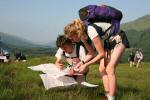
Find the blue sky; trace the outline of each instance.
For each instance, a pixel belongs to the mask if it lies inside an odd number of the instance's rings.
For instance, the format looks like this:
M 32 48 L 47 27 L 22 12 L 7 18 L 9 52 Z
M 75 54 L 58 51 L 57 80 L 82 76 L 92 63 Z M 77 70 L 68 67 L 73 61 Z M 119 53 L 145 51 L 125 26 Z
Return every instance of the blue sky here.
M 71 22 L 73 19 L 78 18 L 78 11 L 80 8 L 90 4 L 97 4 L 95 5 L 106 4 L 112 6 L 119 9 L 123 12 L 124 16 L 122 23 L 128 22 L 136 19 L 147 14 L 150 14 L 150 0 L 0 0 L 0 32 L 3 32 L 21 37 L 22 37 L 35 43 L 42 44 L 47 43 L 51 41 L 55 41 L 58 35 L 59 34 L 63 34 L 63 30 L 64 26 Z

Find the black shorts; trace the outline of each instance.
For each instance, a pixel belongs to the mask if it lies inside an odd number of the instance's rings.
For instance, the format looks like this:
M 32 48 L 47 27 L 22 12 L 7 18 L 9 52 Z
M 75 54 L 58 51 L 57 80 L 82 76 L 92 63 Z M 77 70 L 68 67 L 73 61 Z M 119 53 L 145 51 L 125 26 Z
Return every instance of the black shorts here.
M 121 30 L 118 34 L 115 35 L 110 37 L 109 39 L 109 43 L 110 47 L 109 50 L 111 50 L 115 48 L 121 44 L 124 44 L 126 48 L 127 48 L 131 47 L 129 46 L 129 42 L 125 33 L 125 32 Z M 105 45 L 105 44 L 104 43 L 104 45 Z
M 134 59 L 130 58 L 129 61 L 134 62 Z

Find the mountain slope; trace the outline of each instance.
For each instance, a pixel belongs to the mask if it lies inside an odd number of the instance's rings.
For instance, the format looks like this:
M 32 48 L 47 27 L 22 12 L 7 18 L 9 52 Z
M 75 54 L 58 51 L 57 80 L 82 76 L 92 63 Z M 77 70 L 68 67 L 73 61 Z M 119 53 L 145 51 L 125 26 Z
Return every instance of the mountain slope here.
M 22 38 L 21 38 L 11 35 L 1 32 L 0 31 L 1 40 L 2 42 L 8 45 L 10 45 L 20 47 L 34 47 L 39 45 L 34 44 L 31 42 L 29 42 L 29 41 Z
M 56 41 L 52 41 L 47 43 L 44 45 L 50 47 L 55 48 L 56 46 Z
M 8 51 L 10 51 L 12 49 L 9 47 L 10 46 L 6 44 L 1 41 L 0 42 L 0 53 L 1 51 L 1 50 Z
M 150 41 L 149 43 L 150 39 L 150 15 L 147 15 L 142 17 L 138 19 L 137 19 L 134 21 L 127 23 L 121 25 L 121 28 L 125 30 L 129 41 L 130 43 L 130 47 L 133 48 L 131 47 L 136 48 L 142 48 L 144 53 L 144 58 L 146 61 L 150 61 Z
M 56 51 L 56 48 L 51 48 L 50 46 L 46 46 L 34 44 L 33 43 L 21 38 L 14 36 L 6 34 L 7 33 L 0 32 L 0 49 L 3 49 L 10 52 L 12 56 L 13 55 L 17 52 L 21 52 L 20 51 L 29 56 L 37 56 L 50 55 L 54 55 Z
M 121 28 L 126 31 L 127 36 L 129 40 L 131 47 L 137 47 L 148 48 L 148 46 L 145 46 L 145 42 L 146 43 L 149 45 L 150 45 L 150 43 L 145 41 L 150 41 L 150 20 L 149 22 L 150 18 L 150 15 L 147 15 L 142 17 L 138 19 L 137 19 L 134 21 L 127 23 L 121 25 Z
M 121 28 L 125 30 L 132 30 L 130 29 L 140 31 L 142 30 L 149 29 L 150 27 L 150 15 L 146 15 L 142 17 L 128 23 L 126 23 L 122 24 Z

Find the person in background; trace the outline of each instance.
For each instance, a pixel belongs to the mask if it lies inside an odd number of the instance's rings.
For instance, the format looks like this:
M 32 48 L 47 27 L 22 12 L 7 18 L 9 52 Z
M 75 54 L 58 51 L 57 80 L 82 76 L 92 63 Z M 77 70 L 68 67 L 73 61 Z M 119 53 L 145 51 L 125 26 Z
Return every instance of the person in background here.
M 26 60 L 27 60 L 25 55 L 21 52 L 17 52 L 16 54 L 15 52 L 15 60 L 16 62 L 23 61 L 21 62 L 26 62 Z
M 142 69 L 143 65 L 142 60 L 143 60 L 143 56 L 142 49 L 139 48 L 136 52 L 135 57 L 135 61 L 137 62 L 136 66 L 137 68 L 141 67 Z
M 130 64 L 130 68 L 131 67 L 135 65 L 135 53 L 132 48 L 129 56 L 128 59 L 128 60 Z

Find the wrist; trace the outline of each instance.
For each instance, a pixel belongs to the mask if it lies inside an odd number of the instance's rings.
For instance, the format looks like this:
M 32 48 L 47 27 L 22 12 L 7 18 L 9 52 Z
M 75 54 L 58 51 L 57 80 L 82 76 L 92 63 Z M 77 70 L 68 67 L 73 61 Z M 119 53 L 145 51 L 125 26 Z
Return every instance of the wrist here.
M 85 64 L 85 61 L 81 60 L 81 63 L 84 64 Z

